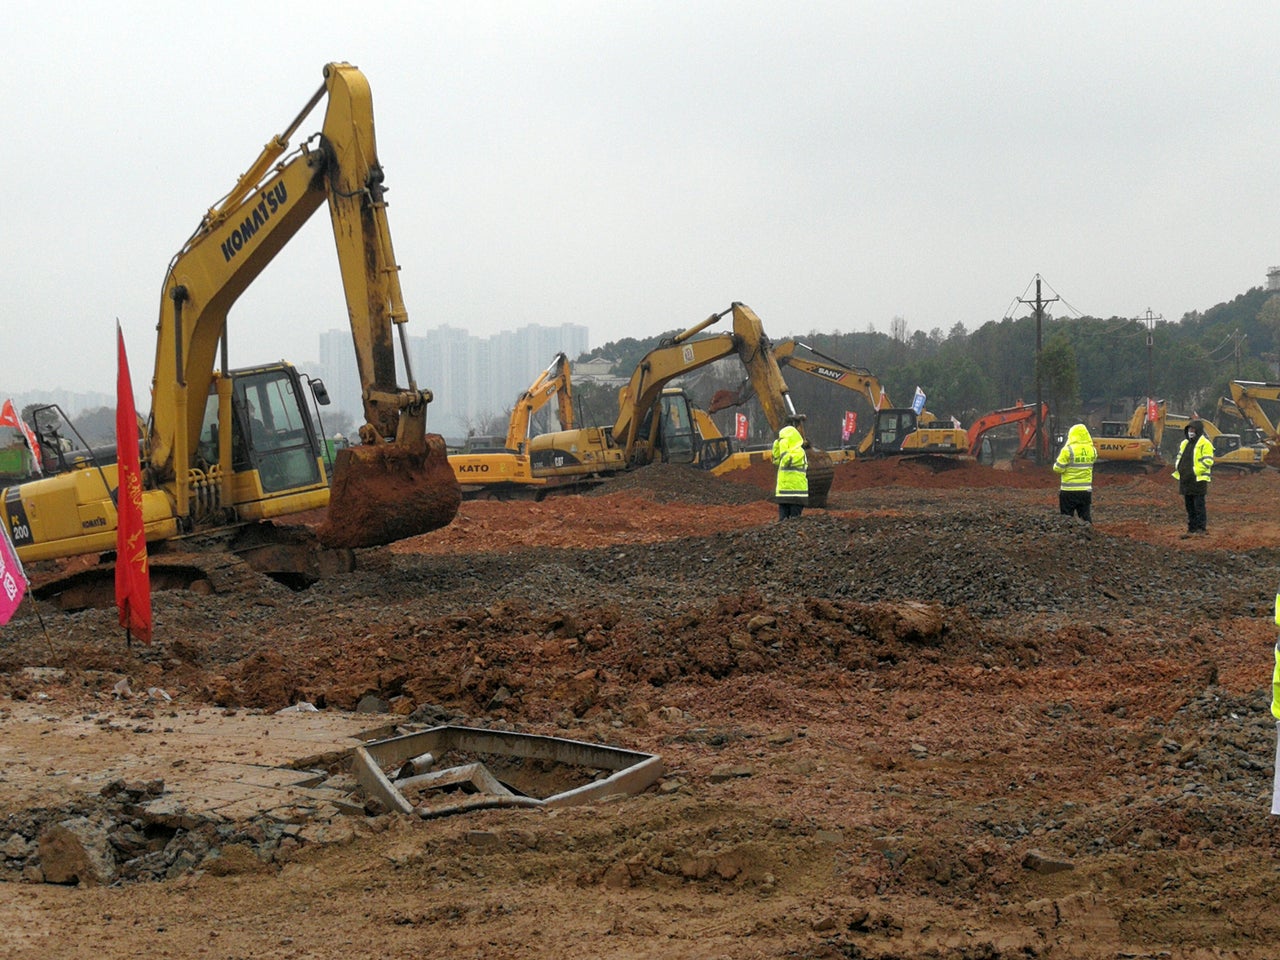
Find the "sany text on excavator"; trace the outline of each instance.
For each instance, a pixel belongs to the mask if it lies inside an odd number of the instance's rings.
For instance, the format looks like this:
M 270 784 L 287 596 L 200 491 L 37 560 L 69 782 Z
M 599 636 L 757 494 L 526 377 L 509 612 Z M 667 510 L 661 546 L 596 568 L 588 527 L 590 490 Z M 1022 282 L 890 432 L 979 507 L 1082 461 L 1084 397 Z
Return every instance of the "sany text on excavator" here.
M 781 368 L 793 368 L 864 396 L 875 413 L 872 429 L 867 432 L 857 449 L 858 458 L 912 457 L 924 459 L 935 466 L 952 466 L 968 458 L 968 440 L 964 431 L 952 423 L 941 421 L 925 409 L 918 414 L 910 408 L 893 408 L 884 388 L 876 376 L 866 369 L 849 365 L 819 352 L 807 344 L 792 340 L 779 342 L 773 352 Z M 817 360 L 794 353 L 797 345 L 815 356 Z
M 1098 453 L 1095 470 L 1119 472 L 1152 472 L 1163 464 L 1159 432 L 1162 428 L 1165 401 L 1156 401 L 1157 414 L 1154 421 L 1148 417 L 1148 403 L 1144 401 L 1136 407 L 1128 421 L 1102 421 L 1094 440 Z
M 693 408 L 682 390 L 667 389 L 674 379 L 728 357 L 737 356 L 746 368 L 750 384 L 774 433 L 790 422 L 804 433 L 804 418 L 795 409 L 759 317 L 746 304 L 737 303 L 663 342 L 640 361 L 627 384 L 619 392 L 619 413 L 613 425 L 542 434 L 530 439 L 529 448 L 535 476 L 563 476 L 608 473 L 658 462 L 701 464 L 702 443 Z M 824 507 L 834 474 L 829 455 L 813 446 L 809 450 L 809 504 Z M 733 332 L 698 336 L 728 315 L 732 315 Z
M 315 536 L 294 527 L 277 537 L 268 521 L 328 506 L 327 520 L 317 531 L 324 546 L 341 551 L 388 542 L 451 523 L 461 498 L 440 436 L 425 433 L 426 409 L 432 395 L 414 384 L 404 336 L 406 317 L 386 215 L 382 169 L 376 151 L 370 90 L 362 73 L 347 63 L 327 64 L 322 85 L 285 131 L 272 139 L 227 195 L 207 212 L 164 274 L 148 429 L 142 442 L 144 526 L 154 551 L 160 544 L 214 531 L 226 544 L 249 543 L 268 567 L 298 565 L 304 579 L 320 561 Z M 304 399 L 304 379 L 286 362 L 229 371 L 227 315 L 236 300 L 319 207 L 328 202 L 360 377 L 366 422 L 360 429 L 361 445 L 338 452 L 332 484 L 325 472 L 321 443 Z M 12 487 L 3 492 L 3 516 L 24 562 L 114 550 L 116 466 L 107 463 Z M 290 138 L 315 106 L 328 96 L 322 129 L 286 156 Z M 397 386 L 393 332 L 397 327 L 408 386 Z

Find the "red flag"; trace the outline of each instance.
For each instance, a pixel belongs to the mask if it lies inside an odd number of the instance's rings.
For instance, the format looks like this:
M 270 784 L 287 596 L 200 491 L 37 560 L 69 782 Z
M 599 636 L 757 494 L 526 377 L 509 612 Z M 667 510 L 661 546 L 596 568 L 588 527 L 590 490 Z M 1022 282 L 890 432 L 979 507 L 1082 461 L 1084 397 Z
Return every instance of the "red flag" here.
M 131 382 L 123 336 L 117 324 L 118 351 L 116 430 L 118 483 L 117 498 L 117 551 L 115 586 L 120 625 L 126 628 L 126 636 L 135 635 L 148 645 L 152 638 L 152 619 L 149 572 L 142 507 L 142 496 L 137 419 Z
M 0 426 L 6 426 L 20 430 L 32 454 L 34 465 L 34 469 L 37 474 L 42 474 L 41 458 L 37 441 L 29 425 L 17 415 L 11 399 L 6 399 L 0 411 Z
M 842 439 L 846 444 L 856 431 L 857 416 L 855 411 L 846 411 L 844 417 L 842 432 Z
M 748 419 L 746 415 L 738 412 L 735 416 L 735 439 L 744 440 L 748 438 Z

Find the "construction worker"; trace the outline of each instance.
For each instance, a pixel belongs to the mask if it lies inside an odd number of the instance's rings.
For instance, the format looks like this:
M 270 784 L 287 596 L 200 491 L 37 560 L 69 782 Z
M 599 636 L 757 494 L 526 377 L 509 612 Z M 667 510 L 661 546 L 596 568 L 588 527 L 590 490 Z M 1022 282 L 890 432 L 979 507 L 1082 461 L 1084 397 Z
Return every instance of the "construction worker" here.
M 807 463 L 806 444 L 800 432 L 792 425 L 782 427 L 772 449 L 772 458 L 777 470 L 775 493 L 779 508 L 779 521 L 800 517 L 808 498 Z
M 1065 441 L 1053 465 L 1053 470 L 1060 475 L 1059 507 L 1062 515 L 1070 516 L 1077 515 L 1085 521 L 1091 523 L 1092 479 L 1094 465 L 1097 459 L 1097 449 L 1085 424 L 1077 423 L 1070 428 Z
M 1274 775 L 1272 815 L 1280 815 L 1280 637 L 1275 644 L 1274 656 L 1273 679 L 1271 710 L 1273 717 L 1277 723 L 1277 760 Z M 1280 631 L 1280 592 L 1278 590 L 1275 605 L 1275 624 Z
M 1212 442 L 1205 436 L 1203 425 L 1199 419 L 1193 419 L 1186 424 L 1172 475 L 1179 483 L 1179 492 L 1183 495 L 1188 524 L 1187 532 L 1181 535 L 1182 539 L 1207 534 L 1206 496 L 1214 462 L 1214 450 Z

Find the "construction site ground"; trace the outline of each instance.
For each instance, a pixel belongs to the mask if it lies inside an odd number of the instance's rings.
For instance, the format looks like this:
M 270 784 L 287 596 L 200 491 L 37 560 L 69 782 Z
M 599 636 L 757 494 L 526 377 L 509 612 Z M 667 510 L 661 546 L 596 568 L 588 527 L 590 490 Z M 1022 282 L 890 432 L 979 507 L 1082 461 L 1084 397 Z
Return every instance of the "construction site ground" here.
M 234 592 L 160 591 L 154 595 L 156 642 L 127 648 L 113 608 L 69 613 L 29 602 L 0 633 L 0 957 L 13 958 L 257 957 L 856 958 L 1274 958 L 1280 939 L 1278 819 L 1270 815 L 1277 730 L 1269 711 L 1280 553 L 1280 473 L 1215 476 L 1208 496 L 1209 534 L 1184 540 L 1185 510 L 1169 472 L 1096 478 L 1093 526 L 1058 514 L 1054 474 L 966 464 L 947 471 L 892 460 L 838 465 L 829 506 L 779 525 L 767 467 L 726 479 L 669 465 L 637 470 L 589 494 L 531 502 L 467 501 L 450 527 L 359 553 L 357 571 L 296 593 L 264 577 Z M 339 770 L 350 748 L 414 718 L 595 742 L 662 756 L 666 774 L 643 793 L 567 808 L 482 810 L 433 820 L 309 801 L 301 768 Z M 49 883 L 35 830 L 95 812 L 121 789 L 227 825 L 159 878 Z M 279 842 L 255 844 L 245 824 L 293 808 Z

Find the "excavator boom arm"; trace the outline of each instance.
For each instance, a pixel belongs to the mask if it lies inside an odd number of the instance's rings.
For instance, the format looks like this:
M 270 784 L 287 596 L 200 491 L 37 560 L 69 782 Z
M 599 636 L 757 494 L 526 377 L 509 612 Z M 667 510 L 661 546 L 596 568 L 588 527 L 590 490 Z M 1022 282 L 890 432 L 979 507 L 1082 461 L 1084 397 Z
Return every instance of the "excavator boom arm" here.
M 562 352 L 557 354 L 551 363 L 518 398 L 513 408 L 505 444 L 508 450 L 521 450 L 528 441 L 531 418 L 555 396 L 557 400 L 557 416 L 561 430 L 571 430 L 574 426 L 570 366 L 567 356 Z
M 611 433 L 629 462 L 635 459 L 637 445 L 645 441 L 637 435 L 645 415 L 659 401 L 663 389 L 675 378 L 735 354 L 739 357 L 771 428 L 776 432 L 786 423 L 799 420 L 791 403 L 788 389 L 758 316 L 746 305 L 735 302 L 730 308 L 712 316 L 647 354 L 637 367 L 630 381 L 619 393 L 619 414 Z M 695 339 L 696 335 L 728 314 L 733 316 L 733 332 Z
M 393 325 L 407 321 L 385 209 L 383 173 L 377 158 L 371 95 L 365 76 L 348 63 L 327 64 L 324 85 L 308 104 L 307 111 L 327 93 L 328 102 L 321 132 L 283 162 L 272 164 L 287 146 L 287 134 L 273 138 L 235 188 L 204 220 L 170 265 L 162 296 L 153 384 L 151 467 L 158 477 L 174 477 L 189 456 L 204 413 L 204 401 L 212 381 L 218 342 L 224 337 L 229 308 L 323 203 L 329 206 L 368 423 L 379 440 L 399 437 L 404 410 L 425 426 L 425 404 L 431 397 L 417 390 L 409 370 L 409 388 L 397 387 Z M 305 117 L 305 109 L 289 128 L 291 133 Z

